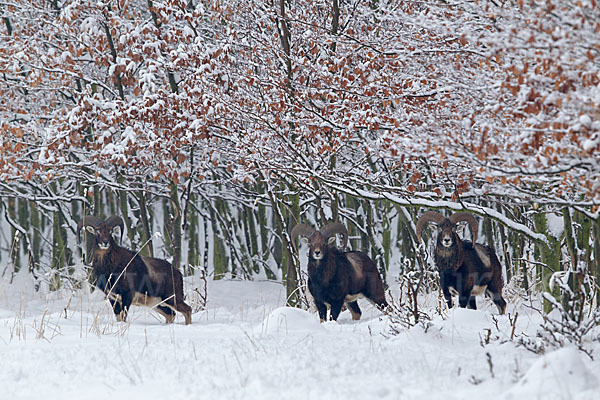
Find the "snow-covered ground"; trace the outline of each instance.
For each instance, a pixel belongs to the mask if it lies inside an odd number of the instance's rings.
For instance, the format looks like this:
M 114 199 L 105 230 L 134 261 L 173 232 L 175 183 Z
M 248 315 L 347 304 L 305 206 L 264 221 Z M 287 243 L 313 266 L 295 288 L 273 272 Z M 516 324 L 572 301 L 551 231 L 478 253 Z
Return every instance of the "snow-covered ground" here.
M 478 298 L 481 310 L 454 309 L 444 318 L 435 316 L 428 327 L 418 326 L 390 337 L 390 321 L 364 301 L 362 321 L 352 321 L 348 311 L 343 312 L 339 321 L 320 324 L 315 313 L 284 307 L 285 290 L 280 284 L 271 282 L 209 281 L 207 309 L 194 313 L 192 326 L 185 326 L 180 315 L 173 325 L 165 325 L 161 316 L 145 308 L 133 307 L 127 323 L 117 323 L 101 293 L 82 290 L 68 296 L 66 292 L 39 294 L 25 281 L 9 285 L 0 280 L 0 399 L 193 399 L 369 399 L 374 398 L 397 399 L 597 399 L 600 392 L 600 363 L 573 348 L 565 348 L 537 355 L 509 341 L 512 331 L 508 316 L 497 316 L 494 305 Z M 509 314 L 519 313 L 515 335 L 534 335 L 540 320 L 536 313 L 522 306 L 510 304 Z M 600 348 L 596 344 L 596 356 L 600 358 Z

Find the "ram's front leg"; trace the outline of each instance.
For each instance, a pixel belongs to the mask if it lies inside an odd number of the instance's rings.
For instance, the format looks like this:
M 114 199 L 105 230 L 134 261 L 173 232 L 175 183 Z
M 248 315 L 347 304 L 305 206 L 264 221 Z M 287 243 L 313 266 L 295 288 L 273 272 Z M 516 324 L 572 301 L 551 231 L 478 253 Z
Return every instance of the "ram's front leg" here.
M 111 304 L 113 308 L 114 313 L 116 317 L 119 322 L 125 322 L 128 312 L 130 306 L 133 300 L 133 294 L 127 291 L 117 294 L 113 293 L 109 293 L 108 297 Z
M 453 287 L 454 282 L 452 274 L 445 271 L 440 271 L 439 277 L 440 279 L 440 284 L 445 301 L 449 310 L 453 308 L 453 301 L 452 296 L 454 291 L 454 285 Z
M 337 321 L 337 319 L 340 313 L 342 308 L 343 302 L 342 300 L 338 301 L 335 301 L 331 303 L 331 316 L 334 321 Z
M 443 293 L 444 298 L 447 304 L 447 306 L 449 310 L 452 309 L 453 305 L 453 301 L 451 292 L 450 291 L 449 287 L 443 287 L 442 291 Z
M 467 308 L 469 298 L 468 295 L 459 294 L 459 306 L 462 308 Z
M 326 304 L 322 302 L 315 299 L 315 305 L 319 314 L 320 320 L 322 322 L 326 321 L 327 317 L 327 308 Z
M 111 291 L 107 294 L 107 298 L 115 315 L 120 322 L 120 315 L 122 314 L 123 306 L 122 308 L 121 296 L 118 294 Z
M 470 294 L 467 306 L 467 308 L 475 310 L 477 309 L 476 301 L 476 297 L 474 295 Z

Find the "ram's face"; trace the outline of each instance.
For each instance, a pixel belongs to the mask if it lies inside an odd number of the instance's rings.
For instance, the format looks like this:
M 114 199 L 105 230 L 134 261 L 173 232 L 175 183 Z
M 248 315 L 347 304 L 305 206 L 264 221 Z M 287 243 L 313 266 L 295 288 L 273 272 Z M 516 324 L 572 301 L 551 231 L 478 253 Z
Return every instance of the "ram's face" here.
M 96 243 L 99 249 L 104 250 L 109 249 L 112 243 L 112 235 L 114 228 L 108 228 L 110 227 L 103 223 L 96 227 L 88 226 L 85 229 L 89 232 L 95 235 Z
M 444 218 L 444 221 L 438 226 L 439 230 L 438 237 L 438 243 L 445 248 L 449 248 L 453 246 L 455 242 L 456 238 L 456 225 L 449 220 Z
M 324 258 L 327 251 L 328 246 L 335 241 L 335 236 L 330 237 L 328 238 L 324 236 L 317 230 L 310 238 L 303 238 L 303 240 L 309 247 L 309 257 L 313 259 L 318 261 Z

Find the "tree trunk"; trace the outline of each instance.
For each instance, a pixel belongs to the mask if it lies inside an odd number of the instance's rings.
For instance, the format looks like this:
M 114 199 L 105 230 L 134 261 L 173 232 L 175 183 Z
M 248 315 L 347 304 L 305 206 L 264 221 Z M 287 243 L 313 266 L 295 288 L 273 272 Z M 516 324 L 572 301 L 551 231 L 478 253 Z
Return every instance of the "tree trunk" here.
M 178 197 L 178 189 L 176 184 L 171 180 L 170 187 L 170 216 L 169 220 L 170 226 L 169 232 L 171 236 L 170 238 L 171 248 L 173 258 L 171 263 L 174 268 L 178 269 L 180 265 L 181 255 L 181 239 L 182 241 L 181 224 L 182 219 L 181 210 Z
M 558 300 L 560 300 L 560 295 L 557 287 L 552 291 L 550 290 L 549 281 L 553 273 L 560 271 L 560 258 L 561 254 L 560 241 L 548 233 L 547 218 L 544 213 L 539 212 L 533 216 L 536 232 L 545 234 L 548 241 L 548 245 L 541 243 L 536 245 L 537 251 L 546 267 L 542 266 L 538 272 L 542 283 L 542 287 L 543 291 L 550 293 Z M 545 300 L 544 301 L 543 308 L 545 313 L 549 313 L 552 309 L 551 303 Z
M 62 220 L 61 215 L 58 211 L 53 214 L 53 233 L 52 262 L 51 267 L 53 271 L 49 284 L 50 288 L 52 291 L 60 289 L 62 283 L 61 280 L 61 274 L 66 265 L 65 256 L 65 245 L 63 236 L 61 230 Z
M 139 247 L 138 243 L 135 242 L 135 228 L 132 224 L 131 218 L 129 216 L 129 211 L 128 192 L 124 191 L 119 191 L 118 197 L 119 199 L 119 204 L 121 215 L 123 219 L 125 226 L 126 234 L 129 240 L 131 249 L 137 250 Z
M 187 260 L 188 268 L 183 272 L 187 275 L 191 275 L 196 267 L 200 266 L 198 229 L 199 221 L 198 213 L 189 209 L 185 218 L 187 220 L 188 248 Z M 187 202 L 195 202 L 195 196 L 191 195 Z
M 593 250 L 594 256 L 593 271 L 592 273 L 595 277 L 597 283 L 600 282 L 600 219 L 598 219 L 593 222 Z M 595 288 L 595 298 L 600 300 L 600 285 L 596 283 Z
M 290 208 L 287 222 L 284 226 L 285 232 L 282 231 L 282 236 L 284 240 L 284 248 L 287 249 L 287 265 L 286 284 L 286 289 L 288 304 L 292 306 L 298 306 L 300 303 L 300 293 L 298 293 L 300 268 L 299 263 L 294 259 L 294 255 L 288 233 L 289 235 L 289 228 L 297 223 L 295 222 L 300 220 L 300 199 L 298 194 L 290 195 Z
M 137 201 L 139 206 L 140 214 L 140 218 L 142 225 L 142 243 L 143 247 L 141 250 L 141 254 L 145 256 L 154 257 L 154 254 L 152 238 L 152 226 L 150 217 L 146 203 L 147 202 L 145 194 L 143 189 L 138 191 L 137 196 Z
M 40 216 L 37 204 L 33 201 L 30 208 L 31 212 L 30 217 L 30 221 L 32 232 L 32 252 L 33 258 L 31 268 L 37 270 L 39 267 L 39 261 L 41 253 L 40 249 L 41 247 L 41 232 L 43 228 L 42 222 Z
M 214 278 L 215 280 L 223 278 L 228 271 L 228 260 L 224 243 L 224 235 L 219 235 L 220 227 L 216 213 L 221 213 L 223 210 L 222 204 L 223 200 L 217 199 L 213 207 L 210 208 L 211 219 L 213 234 L 213 256 Z

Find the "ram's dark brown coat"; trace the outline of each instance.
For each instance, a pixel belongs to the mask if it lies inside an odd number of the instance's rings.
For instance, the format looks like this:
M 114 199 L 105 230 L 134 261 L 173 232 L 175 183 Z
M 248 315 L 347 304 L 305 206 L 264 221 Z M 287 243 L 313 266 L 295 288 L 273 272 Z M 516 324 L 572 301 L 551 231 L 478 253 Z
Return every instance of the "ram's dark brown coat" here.
M 121 228 L 121 236 L 123 232 L 123 221 L 120 217 L 114 216 L 103 221 L 93 216 L 88 216 L 83 218 L 78 227 L 78 237 L 82 227 L 94 235 L 92 266 L 93 283 L 102 290 L 107 296 L 118 320 L 125 321 L 130 305 L 139 305 L 153 308 L 165 317 L 167 323 L 173 323 L 177 310 L 184 315 L 186 325 L 191 323 L 191 307 L 184 302 L 183 285 L 183 278 L 181 272 L 165 260 L 140 256 L 134 252 L 118 245 L 114 240 L 112 235 L 113 231 L 117 226 Z
M 344 241 L 344 247 L 347 240 L 347 232 L 345 227 L 338 223 L 332 223 L 325 226 L 320 230 L 315 230 L 308 225 L 300 224 L 296 225 L 290 234 L 295 248 L 297 236 L 303 236 L 309 247 L 308 266 L 308 284 L 309 290 L 314 299 L 321 321 L 325 321 L 327 317 L 327 306 L 331 307 L 331 318 L 336 321 L 345 302 L 354 320 L 360 319 L 362 313 L 357 302 L 358 298 L 364 297 L 381 309 L 388 306 L 385 296 L 383 283 L 375 264 L 366 254 L 358 251 L 341 251 L 334 246 L 335 234 L 342 234 Z
M 501 265 L 493 249 L 488 246 L 474 243 L 477 237 L 478 228 L 476 220 L 470 213 L 456 213 L 447 218 L 435 211 L 431 211 L 424 214 L 418 219 L 416 231 L 418 239 L 421 240 L 421 234 L 425 225 L 430 222 L 436 224 L 438 228 L 438 234 L 434 257 L 435 263 L 439 273 L 443 293 L 449 308 L 452 308 L 452 295 L 458 295 L 460 307 L 477 308 L 475 296 L 485 292 L 490 296 L 502 315 L 506 309 L 506 301 L 502 298 L 503 281 Z M 468 223 L 471 228 L 473 238 L 473 242 L 461 240 L 456 231 L 456 224 L 461 221 Z

